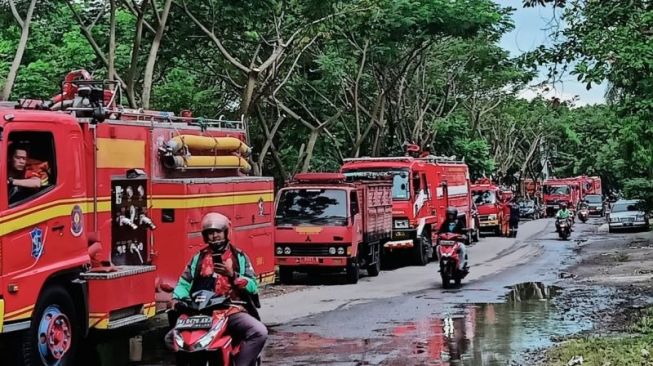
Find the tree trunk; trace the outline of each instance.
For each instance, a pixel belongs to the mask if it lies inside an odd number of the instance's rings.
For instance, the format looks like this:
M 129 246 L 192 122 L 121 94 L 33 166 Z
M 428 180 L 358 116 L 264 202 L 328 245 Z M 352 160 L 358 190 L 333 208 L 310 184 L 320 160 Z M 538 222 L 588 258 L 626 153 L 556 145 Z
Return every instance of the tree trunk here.
M 110 32 L 109 36 L 108 69 L 108 80 L 112 82 L 115 78 L 115 53 L 116 45 L 115 41 L 116 21 L 116 0 L 110 0 Z
M 144 77 L 142 99 L 142 104 L 144 109 L 148 109 L 150 105 L 150 101 L 153 78 L 154 69 L 158 51 L 163 35 L 166 26 L 167 18 L 169 14 L 172 2 L 172 0 L 166 0 L 161 16 L 161 20 L 153 41 L 145 68 Z
M 315 145 L 319 136 L 321 129 L 316 128 L 311 131 L 308 142 L 306 148 L 304 156 L 303 166 L 301 172 L 307 172 L 310 168 L 310 163 Z
M 15 56 L 6 79 L 1 98 L 1 100 L 6 100 L 10 97 L 17 74 L 19 69 L 29 36 L 29 29 L 33 13 L 37 0 L 31 0 L 24 22 L 15 10 L 15 5 L 13 0 L 9 0 L 10 5 L 14 11 L 14 15 L 17 21 L 20 25 L 22 29 L 19 44 L 15 54 Z
M 139 52 L 142 40 L 142 34 L 144 22 L 145 10 L 149 4 L 149 0 L 143 0 L 141 6 L 141 10 L 138 14 L 138 16 L 136 24 L 136 28 L 132 50 L 130 66 L 126 80 L 127 86 L 126 84 L 127 94 L 130 95 L 135 95 L 134 87 L 135 87 L 136 72 L 138 68 L 138 60 Z M 130 99 L 130 105 L 132 108 L 136 108 L 135 101 L 132 105 L 132 101 Z

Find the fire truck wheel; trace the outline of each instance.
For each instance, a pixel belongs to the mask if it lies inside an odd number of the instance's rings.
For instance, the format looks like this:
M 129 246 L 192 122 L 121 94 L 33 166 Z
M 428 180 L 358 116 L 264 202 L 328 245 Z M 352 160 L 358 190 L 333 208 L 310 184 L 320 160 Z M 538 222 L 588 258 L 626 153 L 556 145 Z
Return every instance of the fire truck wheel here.
M 471 240 L 474 242 L 479 242 L 480 238 L 480 233 L 478 227 L 475 227 L 472 231 L 471 236 Z
M 74 366 L 74 358 L 78 343 L 81 339 L 81 331 L 77 317 L 75 313 L 75 308 L 69 294 L 61 287 L 55 285 L 44 290 L 40 300 L 36 305 L 30 328 L 23 336 L 22 346 L 24 361 L 24 365 L 29 366 L 43 365 L 50 366 Z
M 293 281 L 293 272 L 292 268 L 286 267 L 279 267 L 279 275 L 281 284 L 291 284 Z
M 414 249 L 414 260 L 417 265 L 421 266 L 425 266 L 429 261 L 429 256 L 431 243 L 426 232 L 416 241 Z
M 351 284 L 355 284 L 358 282 L 360 273 L 360 269 L 357 258 L 352 258 L 349 262 L 346 269 L 346 277 L 347 283 Z
M 374 248 L 376 255 L 376 262 L 367 267 L 368 274 L 369 276 L 374 277 L 379 275 L 381 268 L 381 245 L 377 243 L 375 250 Z

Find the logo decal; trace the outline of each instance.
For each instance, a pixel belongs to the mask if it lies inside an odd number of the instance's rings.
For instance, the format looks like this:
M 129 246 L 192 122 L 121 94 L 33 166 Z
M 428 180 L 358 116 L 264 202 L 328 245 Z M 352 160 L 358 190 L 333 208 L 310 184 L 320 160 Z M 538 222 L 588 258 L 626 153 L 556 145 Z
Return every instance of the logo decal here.
M 38 259 L 42 256 L 44 247 L 43 242 L 43 231 L 39 228 L 35 228 L 30 232 L 30 236 L 32 241 L 32 249 L 31 254 L 33 258 Z
M 71 232 L 73 236 L 78 237 L 82 234 L 83 230 L 83 213 L 81 208 L 79 205 L 75 205 L 71 213 Z

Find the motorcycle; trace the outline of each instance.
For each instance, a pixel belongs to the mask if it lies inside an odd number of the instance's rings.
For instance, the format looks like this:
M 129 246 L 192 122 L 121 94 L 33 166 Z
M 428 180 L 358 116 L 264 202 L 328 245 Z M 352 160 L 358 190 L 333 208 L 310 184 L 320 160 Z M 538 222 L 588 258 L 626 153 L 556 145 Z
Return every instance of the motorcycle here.
M 183 366 L 214 366 L 232 366 L 233 359 L 240 350 L 239 345 L 235 345 L 231 336 L 227 331 L 228 316 L 243 311 L 238 305 L 245 305 L 244 302 L 234 301 L 226 297 L 220 296 L 210 291 L 201 290 L 193 293 L 191 299 L 186 299 L 177 303 L 175 310 L 181 313 L 174 327 L 167 335 L 165 340 L 167 347 L 176 353 L 176 366 Z M 260 357 L 255 365 L 260 365 Z
M 562 240 L 566 240 L 570 235 L 571 233 L 570 220 L 568 219 L 556 219 L 556 225 L 559 236 Z
M 464 235 L 453 233 L 441 233 L 438 237 L 438 247 L 437 251 L 438 255 L 443 288 L 449 288 L 452 279 L 456 286 L 460 286 L 462 280 L 469 272 L 467 261 L 467 256 L 465 244 L 466 239 Z
M 578 214 L 578 218 L 584 223 L 588 220 L 589 216 L 589 210 L 587 207 L 583 207 L 579 209 Z

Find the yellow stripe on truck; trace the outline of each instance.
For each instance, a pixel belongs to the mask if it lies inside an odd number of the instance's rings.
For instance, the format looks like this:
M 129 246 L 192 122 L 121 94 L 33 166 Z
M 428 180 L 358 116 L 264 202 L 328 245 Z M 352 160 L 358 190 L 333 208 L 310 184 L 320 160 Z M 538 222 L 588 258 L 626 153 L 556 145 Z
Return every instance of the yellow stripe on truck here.
M 12 214 L 13 219 L 2 219 L 0 227 L 0 236 L 42 223 L 54 218 L 61 217 L 69 217 L 75 205 L 79 205 L 82 209 L 84 213 L 93 213 L 93 202 L 88 198 L 80 198 L 75 200 L 61 200 L 59 204 L 54 204 L 39 210 L 29 209 Z M 261 199 L 265 202 L 273 202 L 273 195 L 272 191 L 255 191 L 244 194 L 234 194 L 219 196 L 210 196 L 186 198 L 166 198 L 163 194 L 152 199 L 152 208 L 156 209 L 167 208 L 201 208 L 206 207 L 257 203 Z M 98 213 L 110 212 L 111 208 L 111 202 L 105 197 L 98 200 Z
M 0 333 L 4 332 L 3 331 L 4 319 L 4 300 L 2 299 L 0 299 Z
M 145 141 L 141 140 L 115 139 L 105 138 L 98 138 L 97 143 L 98 155 L 97 168 L 145 168 Z
M 273 201 L 273 192 L 261 194 L 250 194 L 230 196 L 218 197 L 190 198 L 182 199 L 172 199 L 156 198 L 152 200 L 152 208 L 157 209 L 173 209 L 196 208 L 231 205 L 236 204 L 243 204 L 256 203 L 261 199 L 265 202 L 269 202 Z

